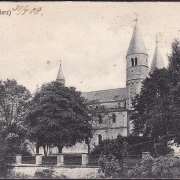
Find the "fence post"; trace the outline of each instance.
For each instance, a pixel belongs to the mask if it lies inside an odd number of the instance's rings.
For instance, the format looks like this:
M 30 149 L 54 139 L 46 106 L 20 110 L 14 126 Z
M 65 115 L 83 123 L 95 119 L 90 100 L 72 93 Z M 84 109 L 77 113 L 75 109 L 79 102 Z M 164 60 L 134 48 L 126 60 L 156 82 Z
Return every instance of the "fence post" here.
M 142 152 L 142 159 L 146 158 L 146 157 L 150 156 L 150 152 Z
M 17 154 L 16 157 L 16 164 L 22 164 L 22 155 L 21 154 Z
M 64 155 L 62 154 L 58 154 L 57 157 L 57 165 L 64 165 Z
M 82 166 L 84 166 L 88 165 L 89 159 L 89 155 L 86 153 L 82 153 Z
M 36 165 L 42 165 L 42 154 L 36 154 Z

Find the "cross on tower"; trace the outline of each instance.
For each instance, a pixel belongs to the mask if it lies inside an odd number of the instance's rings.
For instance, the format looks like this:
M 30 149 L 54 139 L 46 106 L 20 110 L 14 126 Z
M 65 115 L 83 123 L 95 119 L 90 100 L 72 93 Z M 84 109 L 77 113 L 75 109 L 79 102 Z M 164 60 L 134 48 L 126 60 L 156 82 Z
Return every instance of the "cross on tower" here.
M 136 18 L 134 21 L 136 21 L 136 24 L 138 20 L 138 16 L 135 12 Z
M 158 43 L 158 35 L 156 33 L 156 43 Z
M 60 59 L 59 61 L 61 66 L 62 60 Z

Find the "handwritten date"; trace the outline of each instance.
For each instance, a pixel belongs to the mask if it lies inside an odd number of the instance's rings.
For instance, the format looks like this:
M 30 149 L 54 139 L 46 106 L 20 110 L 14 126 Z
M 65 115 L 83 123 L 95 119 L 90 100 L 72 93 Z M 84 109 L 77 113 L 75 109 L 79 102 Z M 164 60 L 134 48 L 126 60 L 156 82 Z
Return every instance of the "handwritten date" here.
M 42 8 L 41 7 L 35 8 L 31 8 L 27 6 L 29 5 L 23 6 L 18 5 L 14 8 L 11 9 L 16 12 L 17 12 L 17 15 L 24 15 L 28 13 L 31 14 L 35 14 L 35 15 L 39 13 L 41 10 L 42 12 Z

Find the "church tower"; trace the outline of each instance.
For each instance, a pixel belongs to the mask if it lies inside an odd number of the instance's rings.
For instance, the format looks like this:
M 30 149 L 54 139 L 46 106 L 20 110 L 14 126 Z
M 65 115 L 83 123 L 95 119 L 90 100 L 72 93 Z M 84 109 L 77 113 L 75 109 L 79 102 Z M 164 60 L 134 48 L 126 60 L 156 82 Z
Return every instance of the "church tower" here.
M 165 67 L 163 61 L 161 54 L 159 50 L 158 39 L 157 34 L 156 37 L 156 46 L 152 62 L 150 69 L 149 74 L 152 74 L 155 69 L 156 68 L 161 69 Z
M 63 86 L 65 86 L 65 80 L 61 66 L 61 62 L 60 61 L 60 65 L 58 73 L 56 80 L 56 82 L 62 83 L 60 84 Z
M 141 90 L 142 82 L 147 76 L 148 72 L 148 56 L 144 43 L 137 24 L 137 16 L 136 18 L 136 22 L 131 40 L 129 46 L 126 57 L 126 104 L 127 110 L 131 110 L 132 108 L 132 99 L 137 95 L 135 94 L 139 94 Z

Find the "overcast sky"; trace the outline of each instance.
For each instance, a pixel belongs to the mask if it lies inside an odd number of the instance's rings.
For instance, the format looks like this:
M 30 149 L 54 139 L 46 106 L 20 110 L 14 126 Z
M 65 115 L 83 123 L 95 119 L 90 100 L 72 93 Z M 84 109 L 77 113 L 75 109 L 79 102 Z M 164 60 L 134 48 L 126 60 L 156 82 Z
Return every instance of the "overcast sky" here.
M 15 15 L 18 13 L 13 10 L 11 16 L 0 15 L 0 79 L 15 79 L 21 84 L 27 87 L 33 94 L 37 84 L 40 86 L 44 83 L 52 81 L 56 79 L 59 66 L 59 61 L 61 58 L 63 71 L 66 81 L 66 86 L 74 86 L 81 91 L 90 91 L 125 87 L 126 75 L 126 60 L 125 58 L 132 34 L 134 26 L 135 13 L 138 13 L 138 25 L 146 47 L 149 57 L 149 67 L 152 60 L 155 48 L 155 37 L 158 33 L 160 50 L 166 66 L 168 63 L 167 56 L 171 51 L 171 44 L 175 38 L 179 38 L 180 34 L 180 2 L 171 2 L 108 2 L 22 2 L 1 2 L 0 7 L 1 11 L 14 8 L 18 5 L 27 6 L 33 9 L 34 8 L 42 7 L 42 11 L 35 15 L 28 13 L 24 15 Z

